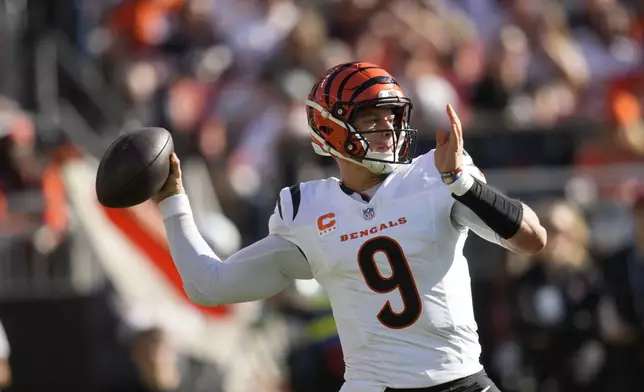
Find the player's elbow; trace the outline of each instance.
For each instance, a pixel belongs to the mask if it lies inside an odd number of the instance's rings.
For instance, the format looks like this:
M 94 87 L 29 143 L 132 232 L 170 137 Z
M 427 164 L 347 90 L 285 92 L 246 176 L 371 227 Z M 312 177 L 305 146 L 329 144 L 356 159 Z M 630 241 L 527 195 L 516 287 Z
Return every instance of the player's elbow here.
M 194 304 L 200 306 L 218 306 L 226 303 L 217 298 L 212 298 L 215 296 L 210 296 L 204 295 L 202 291 L 196 286 L 192 284 L 188 283 L 184 283 L 184 291 L 189 300 Z
M 545 247 L 547 243 L 547 233 L 546 229 L 542 226 L 538 225 L 533 231 L 530 236 L 530 240 L 528 242 L 527 250 L 525 251 L 531 255 L 535 255 L 541 252 Z
M 508 249 L 518 254 L 535 255 L 541 252 L 547 244 L 547 232 L 540 224 L 530 225 L 524 221 L 519 231 L 511 238 L 505 241 Z
M 539 224 L 529 227 L 524 230 L 521 230 L 516 239 L 515 245 L 518 249 L 519 253 L 530 255 L 535 255 L 541 252 L 547 244 L 547 233 L 544 227 Z
M 541 252 L 547 244 L 547 231 L 541 224 L 537 216 L 532 209 L 524 205 L 524 211 L 523 220 L 519 229 L 519 230 L 511 240 L 510 239 L 513 250 L 518 253 L 530 255 L 535 255 Z

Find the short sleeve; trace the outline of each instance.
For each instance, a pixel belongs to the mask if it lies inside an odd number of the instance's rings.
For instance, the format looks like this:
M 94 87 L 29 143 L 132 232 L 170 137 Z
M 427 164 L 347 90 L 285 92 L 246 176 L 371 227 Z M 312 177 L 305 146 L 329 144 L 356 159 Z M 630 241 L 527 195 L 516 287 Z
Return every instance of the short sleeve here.
M 280 236 L 288 240 L 292 240 L 291 225 L 296 218 L 300 209 L 301 201 L 300 185 L 299 183 L 290 187 L 286 187 L 281 190 L 278 195 L 274 211 L 269 220 L 269 233 L 271 234 Z
M 284 238 L 288 236 L 289 232 L 289 228 L 286 222 L 283 218 L 279 213 L 277 206 L 276 206 L 275 210 L 269 219 L 269 234 L 279 236 Z

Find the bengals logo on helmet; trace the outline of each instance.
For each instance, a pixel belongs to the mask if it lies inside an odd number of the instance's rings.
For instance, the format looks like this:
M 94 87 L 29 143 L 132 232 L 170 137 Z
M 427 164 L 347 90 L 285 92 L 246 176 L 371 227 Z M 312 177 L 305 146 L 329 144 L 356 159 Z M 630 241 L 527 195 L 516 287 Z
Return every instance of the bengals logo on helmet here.
M 313 87 L 307 101 L 307 117 L 312 137 L 313 149 L 319 154 L 348 160 L 366 167 L 375 173 L 384 173 L 392 171 L 397 164 L 410 164 L 415 151 L 417 131 L 408 127 L 412 104 L 394 78 L 380 66 L 364 62 L 354 62 L 339 65 L 327 71 Z M 367 133 L 391 132 L 394 139 L 394 151 L 390 153 L 375 153 L 369 150 L 368 143 L 363 132 L 355 129 L 352 123 L 356 113 L 364 109 L 390 107 L 394 116 L 394 129 L 371 130 Z

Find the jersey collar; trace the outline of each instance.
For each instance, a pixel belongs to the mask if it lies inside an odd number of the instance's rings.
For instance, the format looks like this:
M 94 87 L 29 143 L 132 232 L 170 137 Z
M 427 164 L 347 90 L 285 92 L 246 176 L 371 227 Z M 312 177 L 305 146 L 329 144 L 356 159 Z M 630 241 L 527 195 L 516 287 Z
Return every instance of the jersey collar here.
M 341 182 L 339 184 L 341 190 L 346 194 L 350 196 L 351 196 L 355 193 L 359 195 L 363 201 L 367 202 L 368 203 L 371 199 L 371 198 L 367 193 L 354 191 Z

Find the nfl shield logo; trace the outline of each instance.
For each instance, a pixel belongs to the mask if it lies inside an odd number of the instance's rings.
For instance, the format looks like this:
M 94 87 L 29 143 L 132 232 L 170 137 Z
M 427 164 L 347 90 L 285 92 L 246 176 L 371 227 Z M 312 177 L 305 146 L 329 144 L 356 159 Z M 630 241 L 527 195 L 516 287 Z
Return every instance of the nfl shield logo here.
M 375 213 L 374 208 L 368 208 L 364 210 L 363 211 L 363 215 L 364 219 L 368 220 L 372 219 L 375 215 Z

